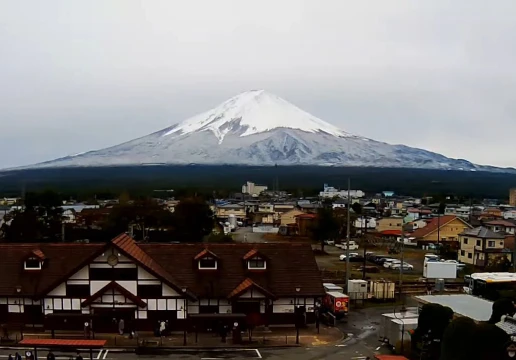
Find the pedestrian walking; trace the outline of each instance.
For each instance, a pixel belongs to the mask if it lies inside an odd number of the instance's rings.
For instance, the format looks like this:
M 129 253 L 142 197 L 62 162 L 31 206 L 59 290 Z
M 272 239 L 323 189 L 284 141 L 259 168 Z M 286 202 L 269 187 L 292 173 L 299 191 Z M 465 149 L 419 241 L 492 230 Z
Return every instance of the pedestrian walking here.
M 124 333 L 125 325 L 124 319 L 120 319 L 119 322 L 118 327 L 120 336 L 121 335 L 125 334 Z

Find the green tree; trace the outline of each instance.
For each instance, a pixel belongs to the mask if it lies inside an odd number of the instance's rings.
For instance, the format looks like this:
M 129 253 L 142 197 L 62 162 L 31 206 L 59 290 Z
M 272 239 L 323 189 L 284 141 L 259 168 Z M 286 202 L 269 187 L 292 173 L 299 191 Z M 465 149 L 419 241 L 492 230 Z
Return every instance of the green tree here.
M 174 223 L 174 232 L 175 236 L 179 241 L 188 242 L 201 242 L 205 236 L 212 232 L 214 225 L 213 213 L 207 203 L 203 199 L 196 197 L 181 200 L 180 202 L 176 207 L 173 215 Z
M 63 215 L 62 202 L 61 197 L 56 193 L 52 191 L 45 191 L 40 193 L 28 192 L 24 198 L 22 210 L 17 210 L 8 215 L 5 219 L 8 224 L 4 224 L 2 230 L 5 241 L 27 242 L 40 241 L 59 241 L 61 237 Z
M 112 210 L 109 215 L 106 223 L 104 229 L 113 237 L 121 233 L 129 231 L 130 227 L 134 231 L 133 234 L 136 238 L 141 237 L 139 240 L 145 239 L 150 229 L 159 230 L 171 230 L 174 225 L 174 221 L 173 214 L 155 200 L 143 198 L 130 202 L 126 202 L 116 205 Z
M 362 214 L 363 208 L 361 204 L 357 202 L 354 202 L 351 207 L 355 213 L 355 214 L 359 215 Z
M 339 225 L 337 221 L 334 216 L 333 209 L 330 207 L 323 207 L 319 209 L 318 208 L 317 217 L 314 225 L 311 229 L 312 239 L 320 243 L 321 251 L 324 251 L 325 241 L 327 240 L 334 239 L 337 237 L 339 229 Z

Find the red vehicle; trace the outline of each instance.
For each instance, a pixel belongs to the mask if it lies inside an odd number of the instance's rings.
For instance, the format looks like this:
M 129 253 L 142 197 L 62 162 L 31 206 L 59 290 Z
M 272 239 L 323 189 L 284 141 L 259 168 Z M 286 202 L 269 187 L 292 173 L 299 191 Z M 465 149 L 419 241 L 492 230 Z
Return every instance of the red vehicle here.
M 323 303 L 324 308 L 328 311 L 332 313 L 338 319 L 340 319 L 347 315 L 349 308 L 349 296 L 346 295 L 340 292 L 334 291 L 329 291 L 324 298 Z

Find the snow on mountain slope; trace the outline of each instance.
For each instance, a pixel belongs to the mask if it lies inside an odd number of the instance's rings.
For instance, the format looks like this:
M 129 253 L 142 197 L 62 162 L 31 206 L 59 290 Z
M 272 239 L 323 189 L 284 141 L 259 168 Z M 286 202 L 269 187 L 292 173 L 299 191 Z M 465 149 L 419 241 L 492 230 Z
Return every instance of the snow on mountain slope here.
M 308 132 L 323 132 L 340 137 L 346 137 L 350 135 L 334 126 L 315 117 L 275 95 L 262 90 L 252 90 L 236 96 L 230 99 L 213 109 L 190 118 L 179 124 L 170 128 L 163 136 L 179 136 L 205 130 L 211 130 L 222 144 L 226 134 L 231 133 L 246 136 L 268 131 L 278 128 L 284 128 L 297 129 Z
M 439 154 L 402 145 L 392 145 L 350 134 L 302 110 L 277 96 L 262 90 L 253 90 L 237 95 L 211 110 L 195 116 L 173 126 L 146 136 L 105 149 L 78 154 L 35 165 L 29 168 L 52 167 L 140 165 L 157 164 L 192 164 L 287 165 L 354 166 L 443 169 L 450 170 L 468 170 L 507 171 L 499 168 L 475 165 L 465 160 L 451 159 Z

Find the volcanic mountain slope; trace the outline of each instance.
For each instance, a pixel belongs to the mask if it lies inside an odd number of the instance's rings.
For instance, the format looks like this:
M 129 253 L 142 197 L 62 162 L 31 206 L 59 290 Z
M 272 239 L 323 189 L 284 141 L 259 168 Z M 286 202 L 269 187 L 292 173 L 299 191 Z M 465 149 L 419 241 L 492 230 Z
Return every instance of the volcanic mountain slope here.
M 476 165 L 464 160 L 451 159 L 436 153 L 400 145 L 393 145 L 350 134 L 304 111 L 275 95 L 262 90 L 253 90 L 237 95 L 214 108 L 170 127 L 146 136 L 108 148 L 66 157 L 32 166 L 44 167 L 102 166 L 160 164 L 210 164 L 261 165 L 265 166 L 277 165 L 363 166 L 398 168 L 413 168 L 503 171 L 497 168 Z

